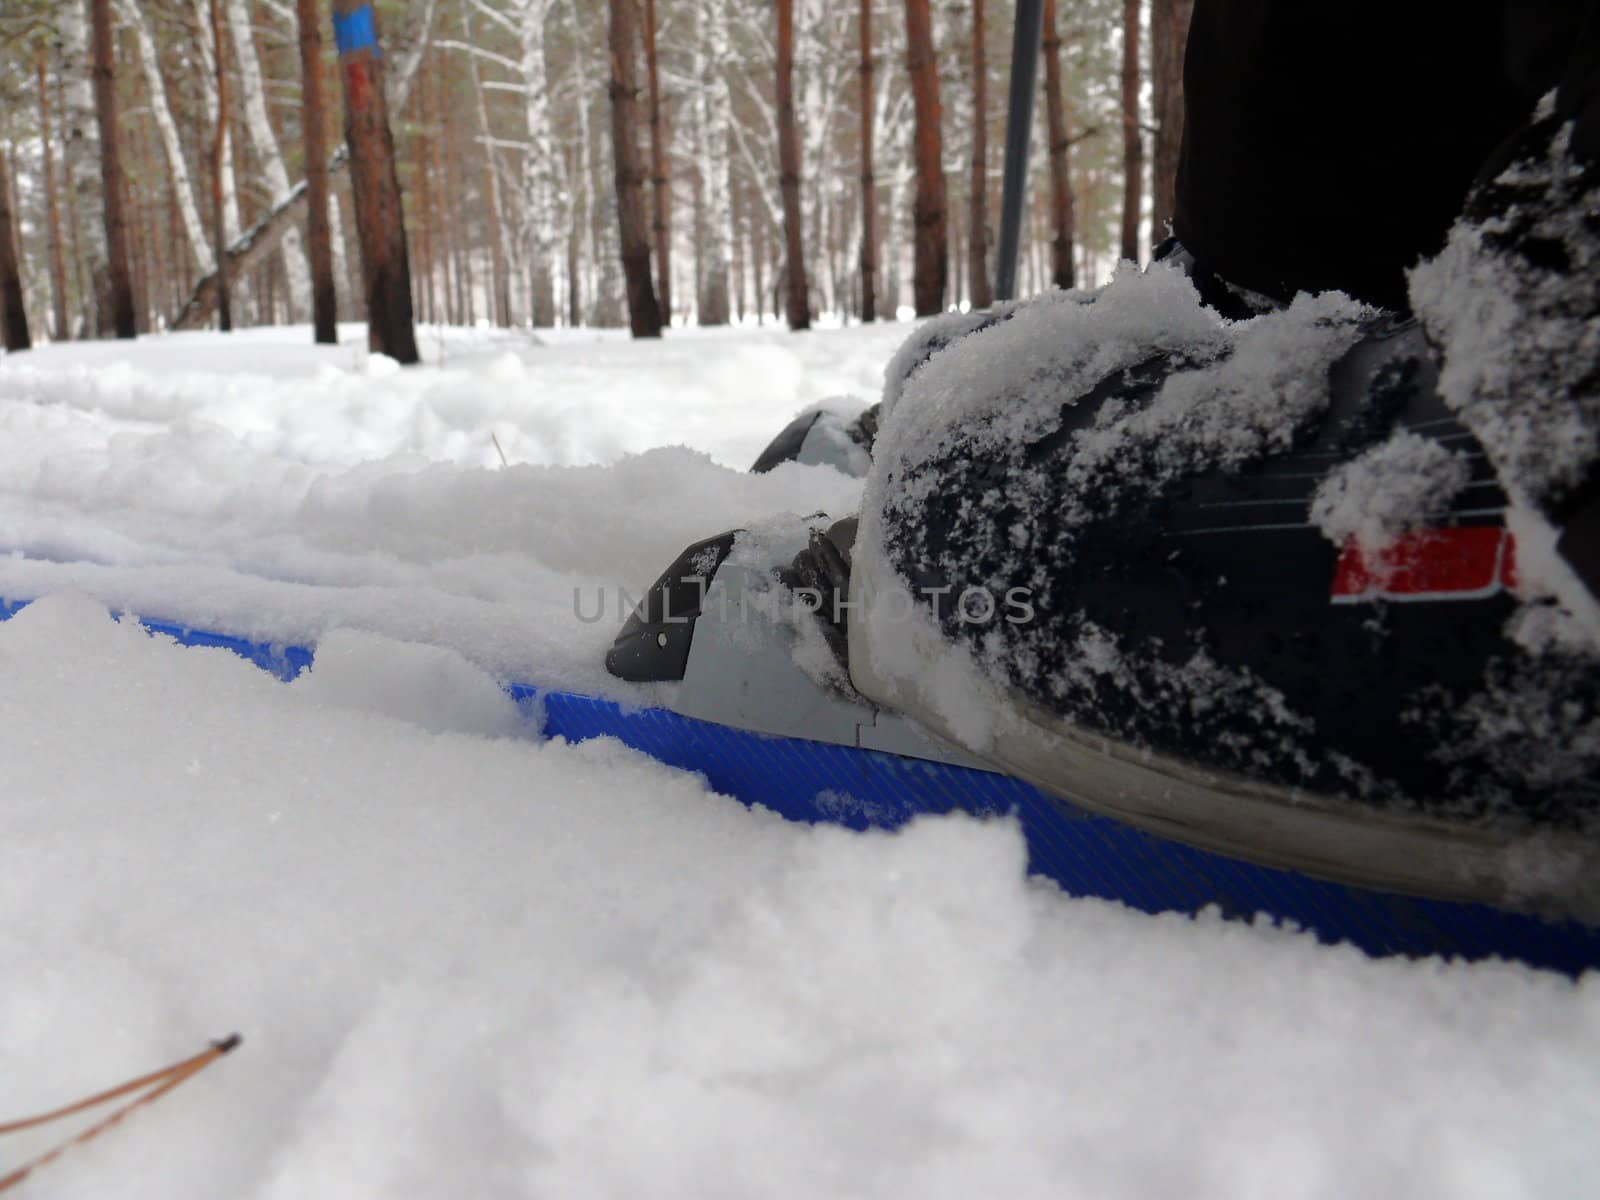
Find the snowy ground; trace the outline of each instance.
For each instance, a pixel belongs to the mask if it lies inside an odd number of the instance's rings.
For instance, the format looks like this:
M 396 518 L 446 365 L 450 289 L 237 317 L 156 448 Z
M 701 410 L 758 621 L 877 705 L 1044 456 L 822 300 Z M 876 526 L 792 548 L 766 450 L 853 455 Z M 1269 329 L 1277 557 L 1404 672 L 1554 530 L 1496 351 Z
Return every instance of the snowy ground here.
M 271 639 L 309 643 L 344 625 L 454 646 L 497 677 L 603 691 L 612 687 L 599 662 L 615 631 L 621 590 L 638 595 L 688 542 L 778 513 L 854 512 L 861 487 L 830 469 L 789 466 L 759 479 L 743 471 L 796 411 L 833 396 L 876 397 L 884 364 L 906 331 L 891 325 L 795 339 L 776 331 L 674 336 L 656 347 L 591 333 L 533 336 L 485 331 L 423 336 L 430 365 L 408 372 L 364 352 L 364 330 L 348 327 L 342 347 L 314 349 L 304 331 L 258 330 L 232 338 L 183 334 L 138 345 L 55 346 L 0 362 L 0 596 L 16 598 L 76 586 L 116 609 Z
M 1506 965 L 1377 962 L 1281 930 L 1138 915 L 1024 879 L 1022 838 L 1010 825 L 929 820 L 894 838 L 790 826 L 612 744 L 542 743 L 493 680 L 608 687 L 596 667 L 616 621 L 583 622 L 572 594 L 643 585 L 688 541 L 778 512 L 849 511 L 860 486 L 824 469 L 788 467 L 758 479 L 740 471 L 795 410 L 835 394 L 869 400 L 905 326 L 814 333 L 678 333 L 657 347 L 606 336 L 427 335 L 428 367 L 403 373 L 350 347 L 314 351 L 299 330 L 53 348 L 0 360 L 0 552 L 0 597 L 48 597 L 0 628 L 0 964 L 0 1121 L 74 1098 L 241 1030 L 246 1046 L 166 1101 L 29 1181 L 28 1196 L 1085 1196 L 1593 1196 L 1600 1172 L 1600 987 Z M 222 651 L 183 650 L 106 619 L 107 607 L 324 646 L 317 671 L 287 688 Z M 51 1140 L 34 1134 L 0 1139 L 0 1174 Z

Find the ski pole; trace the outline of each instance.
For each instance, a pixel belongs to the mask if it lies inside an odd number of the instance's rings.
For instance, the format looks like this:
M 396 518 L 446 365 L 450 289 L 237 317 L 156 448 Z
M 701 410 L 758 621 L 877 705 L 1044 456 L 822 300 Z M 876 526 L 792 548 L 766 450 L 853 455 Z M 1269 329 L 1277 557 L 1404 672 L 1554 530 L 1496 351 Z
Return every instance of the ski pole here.
M 1037 76 L 1042 34 L 1043 0 L 1017 0 L 1011 64 L 1003 178 L 1000 237 L 996 267 L 995 297 L 999 301 L 1014 301 L 1023 209 L 1026 189 Z

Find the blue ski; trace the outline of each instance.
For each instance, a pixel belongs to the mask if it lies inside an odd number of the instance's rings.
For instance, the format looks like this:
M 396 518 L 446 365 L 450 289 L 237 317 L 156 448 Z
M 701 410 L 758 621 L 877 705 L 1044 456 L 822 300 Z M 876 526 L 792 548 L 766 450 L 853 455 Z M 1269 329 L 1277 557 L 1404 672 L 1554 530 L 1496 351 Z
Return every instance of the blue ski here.
M 921 815 L 957 813 L 1018 819 L 1026 838 L 1031 872 L 1056 882 L 1067 894 L 1112 900 L 1149 913 L 1196 913 L 1212 905 L 1227 917 L 1248 919 L 1260 915 L 1307 930 L 1326 943 L 1348 942 L 1373 955 L 1440 955 L 1474 960 L 1498 956 L 1575 975 L 1600 965 L 1600 929 L 1481 906 L 1371 891 L 1247 862 L 1172 842 L 1108 818 L 1081 811 L 1019 779 L 990 771 L 871 749 L 752 732 L 658 708 L 627 708 L 607 699 L 513 683 L 506 688 L 515 699 L 540 701 L 545 735 L 575 742 L 609 736 L 665 764 L 700 773 L 715 791 L 804 823 L 828 822 L 854 829 L 894 829 Z M 313 665 L 315 648 L 268 643 L 142 618 L 142 626 L 186 646 L 225 648 L 286 682 Z M 27 604 L 0 599 L 0 620 L 13 615 Z

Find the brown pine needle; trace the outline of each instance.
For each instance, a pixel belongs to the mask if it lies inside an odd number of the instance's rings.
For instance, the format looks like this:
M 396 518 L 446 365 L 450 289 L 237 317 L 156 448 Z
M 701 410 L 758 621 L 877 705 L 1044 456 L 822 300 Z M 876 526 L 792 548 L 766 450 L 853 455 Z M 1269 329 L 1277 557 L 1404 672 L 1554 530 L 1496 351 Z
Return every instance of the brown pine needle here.
M 77 1135 L 0 1178 L 0 1193 L 18 1185 L 33 1172 L 55 1160 L 74 1147 L 84 1144 L 120 1122 L 132 1112 L 157 1100 L 235 1048 L 241 1040 L 238 1035 L 232 1035 L 211 1045 L 207 1050 L 161 1070 L 145 1075 L 56 1110 L 0 1125 L 0 1136 L 53 1122 L 144 1089 L 151 1088 Z

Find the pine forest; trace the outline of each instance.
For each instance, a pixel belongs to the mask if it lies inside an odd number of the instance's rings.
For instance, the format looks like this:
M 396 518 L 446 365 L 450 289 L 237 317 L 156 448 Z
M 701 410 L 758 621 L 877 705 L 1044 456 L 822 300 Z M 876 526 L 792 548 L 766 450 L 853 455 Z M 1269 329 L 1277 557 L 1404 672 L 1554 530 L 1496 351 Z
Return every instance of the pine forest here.
M 887 320 L 991 303 L 1015 6 L 1004 0 L 361 0 L 9 0 L 0 16 L 0 316 L 8 350 L 28 342 L 306 321 L 329 341 L 336 320 L 368 320 L 373 349 L 414 362 L 413 323 L 625 326 L 650 337 L 675 324 Z M 1103 282 L 1119 259 L 1147 259 L 1169 220 L 1182 118 L 1181 64 L 1190 0 L 1046 0 L 1017 278 L 1020 293 Z

